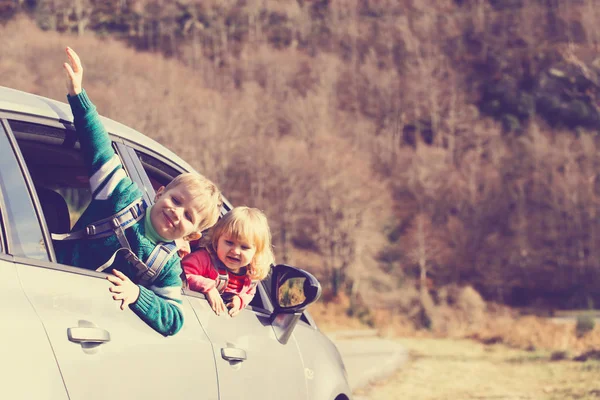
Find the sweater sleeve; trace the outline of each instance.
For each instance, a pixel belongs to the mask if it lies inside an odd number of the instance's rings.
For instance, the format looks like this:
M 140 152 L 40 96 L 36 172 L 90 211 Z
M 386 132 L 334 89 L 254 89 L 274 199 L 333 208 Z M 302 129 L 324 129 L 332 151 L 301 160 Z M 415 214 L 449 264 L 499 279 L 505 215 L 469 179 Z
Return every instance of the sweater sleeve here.
M 200 250 L 190 254 L 183 259 L 182 264 L 190 289 L 198 292 L 205 293 L 216 287 L 216 272 L 213 267 L 208 253 L 204 250 Z
M 182 297 L 181 292 L 182 284 L 180 276 L 181 272 L 180 262 L 178 258 L 174 258 L 165 268 L 159 277 L 153 283 L 149 289 L 139 285 L 140 293 L 137 301 L 130 306 L 135 313 L 143 320 L 154 329 L 165 336 L 173 335 L 177 333 L 183 325 L 184 319 L 182 307 Z
M 105 200 L 111 195 L 121 181 L 128 179 L 120 161 L 113 148 L 108 134 L 102 123 L 94 105 L 83 90 L 80 94 L 67 97 L 73 113 L 75 126 L 81 146 L 84 161 L 90 177 L 90 185 L 94 198 Z

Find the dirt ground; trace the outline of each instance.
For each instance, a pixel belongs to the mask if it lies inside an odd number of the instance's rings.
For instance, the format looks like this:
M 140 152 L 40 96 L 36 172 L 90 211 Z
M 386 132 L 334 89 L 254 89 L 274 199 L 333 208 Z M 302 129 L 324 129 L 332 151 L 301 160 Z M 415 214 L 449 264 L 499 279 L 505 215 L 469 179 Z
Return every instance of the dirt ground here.
M 547 351 L 532 351 L 516 350 L 500 344 L 486 345 L 469 340 L 414 338 L 400 338 L 399 341 L 408 349 L 411 356 L 406 366 L 387 379 L 373 384 L 355 394 L 357 399 L 384 400 L 434 400 L 491 399 L 532 400 L 600 399 L 600 361 L 590 360 L 583 362 L 574 361 L 569 353 L 563 353 L 565 359 L 553 361 L 553 357 L 560 358 L 560 354 Z

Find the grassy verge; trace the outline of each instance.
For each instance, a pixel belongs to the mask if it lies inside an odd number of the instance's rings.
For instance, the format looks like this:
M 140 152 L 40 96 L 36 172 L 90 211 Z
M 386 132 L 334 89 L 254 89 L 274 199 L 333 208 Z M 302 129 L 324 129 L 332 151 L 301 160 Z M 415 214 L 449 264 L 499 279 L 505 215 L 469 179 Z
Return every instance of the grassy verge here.
M 581 362 L 569 360 L 552 361 L 553 353 L 549 351 L 527 351 L 510 348 L 501 344 L 487 345 L 469 340 L 436 339 L 424 338 L 404 338 L 398 340 L 410 351 L 411 358 L 407 365 L 390 378 L 372 385 L 356 394 L 360 398 L 383 400 L 401 399 L 405 400 L 480 399 L 530 399 L 535 400 L 600 399 L 600 362 L 596 360 Z

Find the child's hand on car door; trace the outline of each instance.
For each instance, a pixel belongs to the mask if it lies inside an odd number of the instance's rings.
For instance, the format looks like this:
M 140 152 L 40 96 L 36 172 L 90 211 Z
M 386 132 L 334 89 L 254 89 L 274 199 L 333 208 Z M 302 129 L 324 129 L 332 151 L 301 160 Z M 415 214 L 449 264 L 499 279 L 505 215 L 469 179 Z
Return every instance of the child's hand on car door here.
M 114 276 L 108 274 L 107 279 L 114 285 L 109 288 L 110 292 L 114 293 L 113 299 L 121 302 L 120 308 L 123 310 L 128 306 L 136 302 L 139 296 L 140 290 L 139 286 L 135 284 L 125 275 L 120 271 L 113 269 L 112 272 Z
M 66 83 L 69 95 L 74 96 L 79 94 L 82 90 L 83 68 L 79 57 L 75 51 L 69 47 L 67 47 L 66 52 L 69 62 L 63 64 L 67 77 L 67 81 Z
M 236 316 L 240 311 L 241 309 L 241 301 L 240 297 L 236 295 L 237 296 L 233 296 L 232 300 L 226 305 L 229 309 L 229 316 L 232 317 Z
M 222 313 L 226 312 L 226 307 L 223 301 L 219 292 L 216 288 L 214 288 L 205 293 L 205 295 L 212 309 L 216 315 L 220 315 Z

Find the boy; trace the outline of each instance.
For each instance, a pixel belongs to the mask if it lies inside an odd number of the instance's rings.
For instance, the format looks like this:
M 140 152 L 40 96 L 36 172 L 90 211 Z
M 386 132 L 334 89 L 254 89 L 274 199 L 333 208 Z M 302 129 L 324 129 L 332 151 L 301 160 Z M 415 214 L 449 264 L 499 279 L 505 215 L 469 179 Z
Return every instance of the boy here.
M 106 278 L 113 284 L 109 289 L 113 294 L 113 299 L 121 302 L 120 309 L 128 306 L 149 325 L 164 336 L 173 335 L 179 331 L 183 324 L 181 305 L 182 270 L 179 257 L 173 254 L 148 288 L 134 283 L 139 270 L 122 256 L 129 253 L 118 249 L 128 246 L 139 260 L 146 261 L 158 242 L 168 242 L 199 239 L 202 231 L 213 225 L 217 221 L 222 202 L 219 190 L 211 181 L 198 174 L 182 174 L 157 191 L 154 205 L 146 210 L 145 214 L 133 211 L 132 216 L 138 221 L 125 229 L 117 229 L 109 236 L 96 238 L 79 236 L 76 240 L 65 240 L 57 243 L 59 262 L 90 269 L 95 269 L 114 255 L 112 274 Z M 88 169 L 93 199 L 89 206 L 75 225 L 72 232 L 84 230 L 91 224 L 127 209 L 134 202 L 142 197 L 142 193 L 135 183 L 127 176 L 93 105 L 82 88 L 83 69 L 79 57 L 72 49 L 67 47 L 66 51 L 69 62 L 64 64 L 67 76 L 68 100 L 71 106 L 85 164 Z

